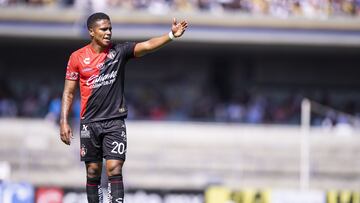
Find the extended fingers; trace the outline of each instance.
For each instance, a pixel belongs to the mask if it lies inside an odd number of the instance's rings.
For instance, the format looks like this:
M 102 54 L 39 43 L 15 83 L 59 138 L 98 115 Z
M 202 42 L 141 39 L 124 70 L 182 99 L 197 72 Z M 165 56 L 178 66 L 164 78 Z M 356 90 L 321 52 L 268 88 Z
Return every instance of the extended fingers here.
M 183 20 L 183 21 L 176 23 L 176 26 L 175 23 L 172 27 L 172 30 L 175 36 L 175 37 L 179 37 L 182 36 L 182 35 L 185 31 L 188 26 L 188 25 L 187 21 Z M 176 22 L 175 19 L 175 17 L 173 23 Z
M 188 27 L 188 23 L 186 21 L 182 21 L 180 24 L 180 26 L 184 29 L 186 29 Z

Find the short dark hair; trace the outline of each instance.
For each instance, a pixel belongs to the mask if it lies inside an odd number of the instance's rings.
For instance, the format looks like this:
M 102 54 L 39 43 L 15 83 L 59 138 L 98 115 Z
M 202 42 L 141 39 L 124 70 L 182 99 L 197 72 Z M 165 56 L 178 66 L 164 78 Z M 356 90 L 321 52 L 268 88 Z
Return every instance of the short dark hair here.
M 87 27 L 89 31 L 91 29 L 96 22 L 96 21 L 103 20 L 110 20 L 110 18 L 107 14 L 100 12 L 96 13 L 94 13 L 88 17 L 87 22 Z

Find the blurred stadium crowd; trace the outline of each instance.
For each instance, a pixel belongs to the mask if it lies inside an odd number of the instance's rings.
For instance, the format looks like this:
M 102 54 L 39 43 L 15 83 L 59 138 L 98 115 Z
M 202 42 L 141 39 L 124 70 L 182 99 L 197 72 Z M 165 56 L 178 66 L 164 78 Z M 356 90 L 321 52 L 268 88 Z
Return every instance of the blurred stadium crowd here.
M 94 10 L 119 9 L 136 10 L 147 11 L 156 14 L 163 14 L 174 11 L 187 12 L 207 12 L 215 14 L 219 14 L 224 12 L 233 13 L 239 13 L 257 15 L 268 15 L 273 17 L 284 18 L 292 16 L 296 17 L 317 18 L 339 17 L 346 16 L 359 16 L 360 12 L 360 0 L 108 0 L 104 1 L 92 0 L 0 0 L 0 6 L 14 6 L 19 5 L 42 6 L 53 6 L 82 8 L 90 3 Z
M 220 98 L 216 91 L 208 90 L 199 91 L 185 87 L 173 87 L 164 88 L 151 86 L 138 88 L 131 87 L 126 92 L 129 111 L 129 119 L 140 120 L 162 120 L 185 121 L 209 121 L 246 123 L 259 124 L 300 124 L 301 101 L 304 95 L 297 93 L 289 93 L 285 96 L 279 97 L 279 95 L 264 94 L 253 89 L 233 92 L 229 98 L 225 100 Z M 21 117 L 44 118 L 58 123 L 61 107 L 61 95 L 60 86 L 53 86 L 46 83 L 41 84 L 35 89 L 20 93 L 15 93 L 6 82 L 2 81 L 0 87 L 0 117 Z M 338 109 L 349 114 L 358 115 L 358 106 L 353 100 L 343 100 L 342 103 L 334 103 L 329 94 L 324 93 L 318 101 L 320 103 L 327 106 L 338 107 Z M 317 117 L 312 121 L 314 125 L 332 125 L 342 123 L 351 123 L 346 116 L 339 115 L 332 111 L 328 111 Z M 76 97 L 72 114 L 74 121 L 79 120 L 80 108 L 80 100 Z

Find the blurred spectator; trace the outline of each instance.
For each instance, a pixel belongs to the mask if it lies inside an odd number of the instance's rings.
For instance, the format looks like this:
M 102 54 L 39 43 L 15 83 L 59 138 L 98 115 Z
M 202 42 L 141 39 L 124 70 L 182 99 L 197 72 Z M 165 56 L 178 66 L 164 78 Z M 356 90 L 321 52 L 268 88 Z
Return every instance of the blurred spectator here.
M 0 6 L 6 6 L 11 5 L 16 3 L 16 0 L 0 0 Z
M 174 87 L 168 86 L 169 90 L 164 89 L 160 86 L 155 85 L 142 86 L 138 88 L 132 88 L 127 95 L 129 111 L 129 119 L 168 120 L 182 120 L 230 122 L 243 123 L 265 123 L 296 124 L 300 124 L 300 110 L 302 95 L 291 92 L 284 94 L 281 97 L 268 91 L 266 96 L 259 92 L 234 91 L 229 93 L 230 99 L 220 99 L 220 92 L 216 93 L 205 89 L 201 91 L 190 85 L 183 85 L 179 86 L 175 82 Z M 55 94 L 49 99 L 50 92 L 57 92 L 47 83 L 42 83 L 34 88 L 41 91 L 36 92 L 26 89 L 27 93 L 24 97 L 17 97 L 11 91 L 8 84 L 4 81 L 0 81 L 0 117 L 16 117 L 14 116 L 41 118 L 42 117 L 57 123 L 60 116 L 61 100 L 60 94 Z M 321 110 L 312 116 L 312 124 L 328 128 L 332 128 L 336 126 L 345 126 L 351 123 L 347 116 L 341 115 L 332 110 Z M 357 103 L 351 100 L 345 100 L 335 103 L 329 92 L 323 92 L 319 98 L 321 99 L 312 98 L 312 100 L 318 100 L 322 105 L 332 107 L 336 109 L 338 105 L 343 107 L 338 109 L 348 114 L 355 115 L 358 111 Z M 80 100 L 77 96 L 74 101 L 72 116 L 73 125 L 78 126 L 80 111 Z
M 225 10 L 230 11 L 239 10 L 241 7 L 240 0 L 218 0 L 218 2 L 222 7 Z
M 296 124 L 300 124 L 300 113 L 301 101 L 303 96 L 294 92 L 282 92 L 282 94 L 277 94 L 274 92 L 268 92 L 252 91 L 234 90 L 228 92 L 228 97 L 223 97 L 221 88 L 217 91 L 212 91 L 207 87 L 202 89 L 198 86 L 193 86 L 191 82 L 180 83 L 174 82 L 165 88 L 159 84 L 144 85 L 144 84 L 132 88 L 127 94 L 130 119 L 169 120 L 211 121 L 245 123 L 265 123 Z M 45 82 L 30 87 L 25 85 L 24 92 L 19 88 L 20 93 L 16 93 L 11 90 L 9 84 L 3 80 L 0 80 L 0 117 L 25 117 L 40 118 L 44 117 L 57 123 L 60 113 L 61 99 L 60 94 L 55 94 L 50 98 L 50 94 L 57 91 L 58 87 L 52 87 L 49 83 Z M 346 99 L 333 95 L 325 91 L 318 91 L 311 99 L 320 103 L 320 104 L 334 108 L 351 115 L 355 115 L 359 113 L 359 105 L 353 100 Z M 340 115 L 334 110 L 321 110 L 312 114 L 312 124 L 329 128 L 339 125 L 349 124 L 350 120 L 346 117 Z M 80 99 L 76 97 L 74 103 L 72 118 L 74 126 L 77 126 L 76 122 L 80 121 Z
M 4 80 L 0 80 L 0 116 L 3 117 L 13 117 L 17 115 L 18 113 L 18 109 L 15 102 L 13 98 L 14 96 L 6 82 Z
M 233 102 L 228 105 L 227 112 L 229 121 L 234 122 L 239 122 L 243 121 L 246 111 L 246 107 L 241 104 L 237 102 Z
M 60 0 L 58 1 L 60 6 L 66 7 L 70 7 L 74 5 L 75 1 L 76 0 Z
M 300 17 L 303 16 L 303 11 L 301 5 L 300 0 L 294 0 L 291 5 L 290 12 L 291 14 L 292 12 L 292 15 L 296 17 Z
M 21 115 L 25 117 L 37 117 L 38 115 L 38 111 L 40 107 L 37 99 L 35 94 L 30 93 L 28 94 L 27 94 L 22 104 L 21 109 Z
M 107 3 L 108 7 L 110 8 L 117 7 L 121 7 L 122 6 L 122 2 L 119 0 L 108 0 Z
M 286 18 L 290 16 L 291 6 L 291 1 L 287 0 L 272 0 L 269 6 L 269 14 L 275 17 L 284 18 Z
M 17 116 L 18 112 L 18 110 L 15 101 L 10 98 L 1 98 L 1 95 L 0 97 L 0 117 L 13 117 Z
M 150 2 L 148 6 L 148 11 L 153 14 L 164 14 L 168 12 L 169 10 L 169 3 L 168 5 L 167 1 L 163 0 L 154 0 L 150 1 Z
M 252 0 L 251 7 L 251 13 L 254 14 L 268 14 L 269 6 L 269 2 L 265 0 Z
M 197 2 L 197 6 L 199 10 L 210 10 L 211 6 L 211 4 L 210 0 L 198 0 Z
M 280 105 L 276 107 L 273 113 L 273 122 L 277 123 L 296 122 L 296 118 L 293 118 L 300 114 L 300 109 L 299 109 L 301 101 L 300 99 L 296 99 L 295 95 L 289 95 L 289 97 L 284 100 Z
M 194 5 L 193 1 L 185 0 L 174 0 L 172 6 L 170 7 L 174 10 L 180 11 L 183 12 L 189 12 L 194 11 L 195 3 Z
M 254 123 L 254 124 L 263 122 L 265 117 L 265 109 L 267 108 L 267 104 L 266 100 L 263 96 L 259 95 L 258 95 L 250 101 L 249 106 L 247 110 L 247 113 L 245 118 L 247 123 Z
M 58 94 L 51 99 L 48 110 L 48 112 L 45 118 L 48 120 L 53 122 L 54 123 L 58 123 L 60 117 L 61 109 L 61 98 Z
M 25 4 L 32 6 L 39 6 L 58 5 L 64 7 L 69 7 L 73 6 L 79 10 L 86 12 L 93 11 L 102 11 L 117 8 L 122 8 L 128 10 L 146 10 L 154 14 L 164 14 L 175 11 L 188 12 L 195 12 L 199 11 L 204 12 L 208 12 L 212 14 L 220 14 L 223 12 L 228 12 L 247 13 L 255 15 L 269 15 L 278 18 L 296 17 L 315 18 L 326 18 L 334 16 L 359 16 L 360 10 L 360 0 L 24 0 L 0 0 L 0 6 L 16 5 Z

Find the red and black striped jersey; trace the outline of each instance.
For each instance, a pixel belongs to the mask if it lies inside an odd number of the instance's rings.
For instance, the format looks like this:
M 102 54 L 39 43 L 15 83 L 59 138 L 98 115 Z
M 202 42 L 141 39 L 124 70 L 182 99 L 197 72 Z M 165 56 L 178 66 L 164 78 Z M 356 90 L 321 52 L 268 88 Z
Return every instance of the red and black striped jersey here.
M 127 116 L 127 109 L 124 96 L 124 84 L 125 66 L 128 60 L 134 56 L 134 51 L 135 43 L 129 42 L 119 44 L 111 44 L 107 49 L 100 53 L 96 53 L 92 47 L 88 45 L 72 53 L 67 66 L 66 75 L 66 80 L 79 80 L 81 100 L 81 119 L 82 123 L 91 122 Z

